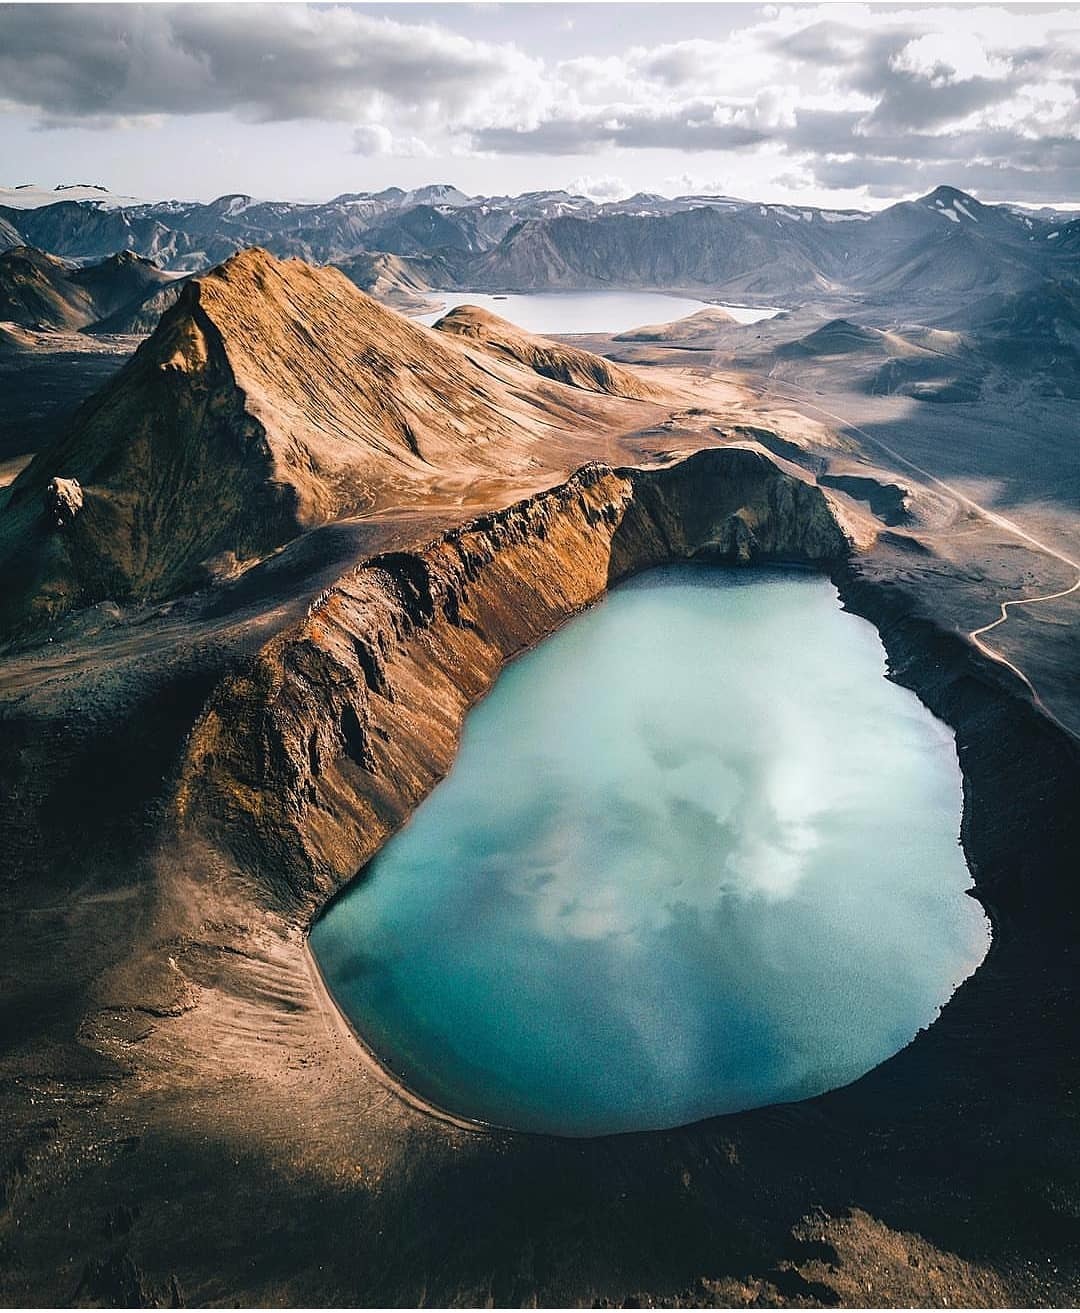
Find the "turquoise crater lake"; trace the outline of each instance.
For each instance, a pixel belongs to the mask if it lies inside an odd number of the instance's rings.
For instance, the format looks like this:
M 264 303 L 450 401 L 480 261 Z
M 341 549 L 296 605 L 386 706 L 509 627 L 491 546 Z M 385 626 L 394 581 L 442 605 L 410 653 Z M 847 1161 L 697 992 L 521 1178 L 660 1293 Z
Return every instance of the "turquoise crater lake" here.
M 686 565 L 651 571 L 630 581 L 509 667 L 467 719 L 459 756 L 450 774 L 312 930 L 311 946 L 332 994 L 368 1047 L 412 1090 L 448 1112 L 509 1127 L 574 1136 L 668 1127 L 713 1115 L 812 1095 L 849 1082 L 893 1054 L 925 1027 L 986 952 L 989 933 L 958 843 L 962 784 L 950 734 L 909 692 L 885 680 L 883 647 L 871 624 L 843 612 L 831 582 L 807 571 Z

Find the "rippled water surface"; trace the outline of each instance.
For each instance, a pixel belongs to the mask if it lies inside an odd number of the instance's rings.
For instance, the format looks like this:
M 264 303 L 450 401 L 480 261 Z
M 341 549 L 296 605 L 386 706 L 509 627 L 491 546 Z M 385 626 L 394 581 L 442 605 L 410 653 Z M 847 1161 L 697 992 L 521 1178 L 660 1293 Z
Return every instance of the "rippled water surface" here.
M 430 298 L 441 306 L 438 310 L 417 317 L 420 323 L 432 324 L 454 307 L 464 304 L 475 305 L 490 311 L 530 332 L 541 334 L 616 333 L 651 324 L 666 323 L 685 317 L 703 308 L 706 303 L 695 299 L 657 292 L 601 290 L 595 291 L 509 294 L 500 296 L 478 293 L 434 292 Z M 724 305 L 739 323 L 754 323 L 774 316 L 779 311 Z
M 312 932 L 312 945 L 331 990 L 365 1041 L 411 1088 L 453 1113 L 515 1127 L 575 1135 L 659 1127 L 816 1093 L 849 1081 L 897 1051 L 926 1025 L 987 950 L 987 929 L 959 847 L 960 779 L 950 735 L 908 692 L 884 680 L 881 642 L 870 624 L 842 612 L 831 583 L 806 572 L 681 566 L 651 572 L 630 582 L 511 666 L 467 719 L 460 756 L 450 774 Z

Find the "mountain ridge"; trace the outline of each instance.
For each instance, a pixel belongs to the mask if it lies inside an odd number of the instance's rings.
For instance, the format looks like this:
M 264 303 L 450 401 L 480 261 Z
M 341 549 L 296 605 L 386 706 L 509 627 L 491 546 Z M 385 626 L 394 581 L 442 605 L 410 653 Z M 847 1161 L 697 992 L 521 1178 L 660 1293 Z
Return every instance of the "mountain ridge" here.
M 433 489 L 461 490 L 478 480 L 520 479 L 553 464 L 571 465 L 582 435 L 607 431 L 623 412 L 629 424 L 655 413 L 648 402 L 595 392 L 595 376 L 632 381 L 632 372 L 595 360 L 594 391 L 582 391 L 587 353 L 572 351 L 582 377 L 545 378 L 525 356 L 493 355 L 489 344 L 427 329 L 374 302 L 334 268 L 317 269 L 252 247 L 186 284 L 155 330 L 118 374 L 79 408 L 67 430 L 18 476 L 0 518 L 0 564 L 9 582 L 3 604 L 9 628 L 44 619 L 90 601 L 165 597 L 244 567 L 314 525 L 432 497 Z M 58 531 L 43 514 L 56 479 L 77 483 L 82 498 L 76 514 Z M 656 397 L 656 389 L 642 384 L 639 398 Z
M 93 327 L 100 320 L 134 306 L 168 286 L 175 280 L 152 262 L 127 250 L 118 252 L 95 264 L 78 266 L 33 247 L 16 246 L 0 253 L 0 319 L 28 329 L 84 329 Z
M 1080 220 L 1066 221 L 1058 214 L 1023 213 L 1008 205 L 985 205 L 969 194 L 947 186 L 874 212 L 752 202 L 730 197 L 689 195 L 672 199 L 641 194 L 616 202 L 598 202 L 562 191 L 524 193 L 519 196 L 469 197 L 446 183 L 422 188 L 346 193 L 325 204 L 266 201 L 231 193 L 206 204 L 166 201 L 109 209 L 65 199 L 34 209 L 0 208 L 0 242 L 18 240 L 64 258 L 86 261 L 130 249 L 176 272 L 200 271 L 248 245 L 259 245 L 281 257 L 298 256 L 312 263 L 345 264 L 363 254 L 440 260 L 446 289 L 505 290 L 603 286 L 709 287 L 743 295 L 804 297 L 834 290 L 889 294 L 922 245 L 945 241 L 943 263 L 964 257 L 947 243 L 949 231 L 979 241 L 977 264 L 982 270 L 1000 260 L 1069 273 L 1068 253 L 1080 240 Z M 938 269 L 928 269 L 919 286 L 925 291 L 938 285 Z

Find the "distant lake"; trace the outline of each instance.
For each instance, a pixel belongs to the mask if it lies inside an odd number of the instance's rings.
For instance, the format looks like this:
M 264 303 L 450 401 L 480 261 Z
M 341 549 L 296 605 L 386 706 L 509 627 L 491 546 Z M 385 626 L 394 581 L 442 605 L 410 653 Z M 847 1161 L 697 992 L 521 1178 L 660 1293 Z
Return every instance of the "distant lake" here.
M 461 304 L 475 305 L 488 310 L 530 332 L 544 334 L 615 333 L 647 325 L 670 322 L 690 315 L 710 304 L 699 300 L 658 292 L 600 290 L 509 294 L 501 296 L 478 293 L 431 293 L 431 299 L 442 303 L 442 309 L 416 317 L 419 323 L 433 324 L 449 310 Z M 740 323 L 754 323 L 780 313 L 775 309 L 755 309 L 724 304 L 724 308 Z
M 910 693 L 885 679 L 883 647 L 873 626 L 841 610 L 834 585 L 811 572 L 688 566 L 652 571 L 622 586 L 509 667 L 467 719 L 460 754 L 450 774 L 312 930 L 311 946 L 334 997 L 373 1051 L 415 1091 L 452 1113 L 512 1127 L 574 1136 L 668 1127 L 711 1115 L 810 1096 L 851 1081 L 907 1045 L 985 955 L 989 934 L 958 841 L 962 786 L 951 735 Z

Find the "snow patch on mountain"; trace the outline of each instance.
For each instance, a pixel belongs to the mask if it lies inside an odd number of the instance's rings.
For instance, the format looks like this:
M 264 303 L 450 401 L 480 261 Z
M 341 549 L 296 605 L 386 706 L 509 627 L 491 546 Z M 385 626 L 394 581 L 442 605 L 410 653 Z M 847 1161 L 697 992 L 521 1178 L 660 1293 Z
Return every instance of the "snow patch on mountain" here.
M 60 184 L 51 189 L 32 184 L 0 187 L 0 205 L 18 209 L 32 209 L 61 202 L 70 201 L 91 205 L 100 209 L 114 209 L 145 204 L 140 198 L 113 194 L 106 187 L 96 184 Z

